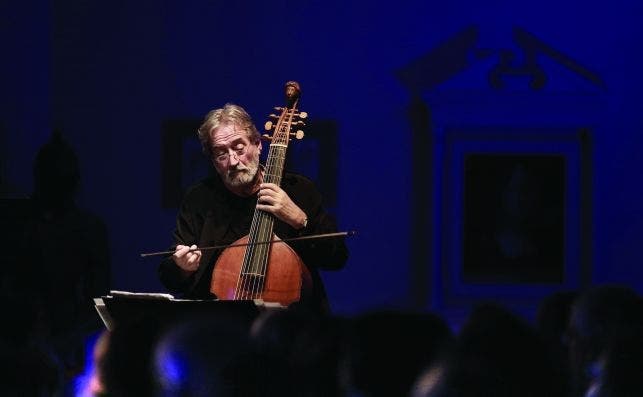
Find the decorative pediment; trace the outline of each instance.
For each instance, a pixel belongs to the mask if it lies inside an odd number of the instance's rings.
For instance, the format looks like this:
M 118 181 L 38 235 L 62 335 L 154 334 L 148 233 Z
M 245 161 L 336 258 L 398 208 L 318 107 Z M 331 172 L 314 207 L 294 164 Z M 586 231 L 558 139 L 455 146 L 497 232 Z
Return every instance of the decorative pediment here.
M 527 31 L 519 27 L 514 27 L 501 44 L 492 43 L 481 34 L 479 27 L 471 26 L 455 34 L 422 56 L 411 62 L 397 72 L 397 76 L 408 90 L 413 93 L 424 92 L 438 89 L 449 90 L 472 89 L 535 91 L 550 91 L 599 92 L 606 89 L 606 84 L 599 75 L 586 66 Z

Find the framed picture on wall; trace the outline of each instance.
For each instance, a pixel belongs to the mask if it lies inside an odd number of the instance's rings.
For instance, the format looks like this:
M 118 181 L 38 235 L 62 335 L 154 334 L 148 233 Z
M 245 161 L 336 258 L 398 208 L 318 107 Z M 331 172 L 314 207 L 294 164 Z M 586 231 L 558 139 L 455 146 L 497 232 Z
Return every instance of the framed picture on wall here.
M 477 127 L 447 129 L 444 133 L 444 150 L 442 246 L 442 272 L 446 299 L 509 297 L 537 297 L 561 289 L 575 289 L 581 284 L 588 247 L 582 228 L 589 213 L 587 177 L 589 162 L 587 142 L 588 132 L 584 129 L 536 129 Z
M 532 153 L 469 153 L 464 155 L 462 254 L 462 278 L 464 282 L 551 283 L 560 283 L 564 282 L 565 181 L 566 156 L 559 153 L 544 154 Z
M 197 130 L 201 124 L 201 120 L 195 119 L 178 119 L 174 120 L 166 120 L 163 124 L 162 129 L 161 184 L 162 188 L 161 195 L 161 202 L 162 208 L 178 208 L 186 189 L 208 175 L 211 171 L 211 167 L 206 156 L 202 153 L 202 149 L 197 137 Z

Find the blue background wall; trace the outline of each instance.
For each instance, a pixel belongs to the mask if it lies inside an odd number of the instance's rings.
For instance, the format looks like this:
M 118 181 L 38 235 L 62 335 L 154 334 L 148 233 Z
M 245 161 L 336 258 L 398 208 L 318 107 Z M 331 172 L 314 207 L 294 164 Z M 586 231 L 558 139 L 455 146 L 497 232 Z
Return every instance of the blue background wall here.
M 637 1 L 615 1 L 600 5 L 582 1 L 525 3 L 500 1 L 403 1 L 393 4 L 334 1 L 293 2 L 149 1 L 103 3 L 74 0 L 63 2 L 2 2 L 0 23 L 3 59 L 0 65 L 0 160 L 3 196 L 29 196 L 32 186 L 31 166 L 38 148 L 46 142 L 53 128 L 60 128 L 79 155 L 83 182 L 78 202 L 104 219 L 110 231 L 114 290 L 159 291 L 155 261 L 139 259 L 138 254 L 168 246 L 176 209 L 162 206 L 163 127 L 168 120 L 199 120 L 210 109 L 232 101 L 245 107 L 260 126 L 273 106 L 281 104 L 283 82 L 296 79 L 303 87 L 302 107 L 314 121 L 331 120 L 337 127 L 335 212 L 341 229 L 356 229 L 360 234 L 348 241 L 352 257 L 343 271 L 323 274 L 332 304 L 336 312 L 349 314 L 377 307 L 433 309 L 457 314 L 475 300 L 494 298 L 532 312 L 541 296 L 556 289 L 575 288 L 591 283 L 620 282 L 643 290 L 639 247 L 643 234 L 642 197 L 643 145 L 643 4 Z M 566 222 L 567 278 L 559 285 L 470 285 L 459 280 L 458 226 L 462 216 L 457 155 L 463 151 L 538 151 L 562 153 L 569 163 Z M 541 87 L 530 85 L 532 75 L 511 73 L 533 64 L 547 77 Z M 499 65 L 507 65 L 503 88 L 493 87 L 489 75 Z M 453 129 L 473 131 L 474 137 L 452 140 Z M 584 131 L 586 140 L 569 143 L 568 132 Z M 507 140 L 489 138 L 489 131 L 508 131 Z M 521 139 L 526 130 L 545 138 Z M 512 63 L 502 63 L 504 54 L 515 54 Z M 524 36 L 534 39 L 525 47 Z

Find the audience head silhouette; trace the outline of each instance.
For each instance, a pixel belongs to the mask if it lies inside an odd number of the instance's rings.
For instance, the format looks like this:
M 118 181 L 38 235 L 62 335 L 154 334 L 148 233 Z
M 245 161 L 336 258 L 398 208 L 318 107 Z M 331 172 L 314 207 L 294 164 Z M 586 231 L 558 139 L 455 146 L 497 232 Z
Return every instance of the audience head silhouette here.
M 43 204 L 54 207 L 68 204 L 73 198 L 79 185 L 80 177 L 80 171 L 77 157 L 73 149 L 64 139 L 60 131 L 54 131 L 50 139 L 39 151 L 36 157 L 33 171 L 34 181 L 34 188 L 33 197 Z

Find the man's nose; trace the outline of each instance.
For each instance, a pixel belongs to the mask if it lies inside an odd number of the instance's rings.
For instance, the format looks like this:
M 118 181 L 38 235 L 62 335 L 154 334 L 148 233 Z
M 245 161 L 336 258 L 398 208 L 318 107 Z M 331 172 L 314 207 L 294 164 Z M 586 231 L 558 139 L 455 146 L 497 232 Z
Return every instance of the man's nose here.
M 229 165 L 231 166 L 235 166 L 239 163 L 239 159 L 237 154 L 235 151 L 231 151 L 229 154 Z

